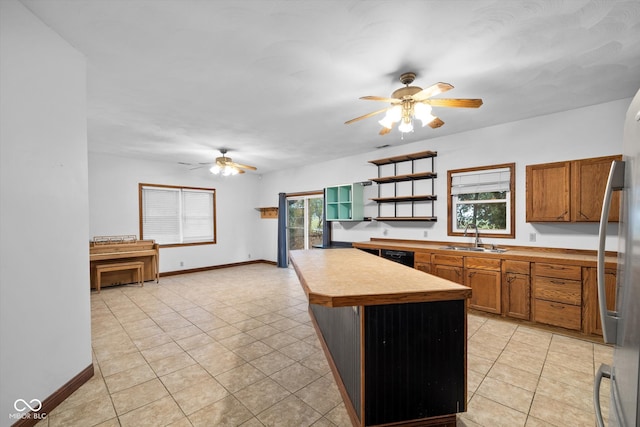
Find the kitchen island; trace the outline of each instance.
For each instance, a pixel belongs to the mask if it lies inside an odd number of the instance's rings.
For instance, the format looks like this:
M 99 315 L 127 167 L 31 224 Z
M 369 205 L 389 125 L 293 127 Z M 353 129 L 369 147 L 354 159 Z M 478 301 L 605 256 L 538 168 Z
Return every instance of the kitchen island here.
M 466 300 L 471 294 L 470 288 L 410 268 L 356 249 L 330 249 L 326 250 L 291 251 L 290 258 L 309 301 L 309 312 L 354 426 L 397 425 L 456 426 L 456 413 L 466 411 Z

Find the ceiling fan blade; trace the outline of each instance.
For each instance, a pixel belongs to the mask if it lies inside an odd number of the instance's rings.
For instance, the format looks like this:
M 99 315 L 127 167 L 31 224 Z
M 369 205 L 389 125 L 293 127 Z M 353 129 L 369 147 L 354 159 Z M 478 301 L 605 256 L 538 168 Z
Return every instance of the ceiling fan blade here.
M 392 129 L 384 127 L 380 130 L 379 135 L 383 136 L 391 132 Z
M 474 108 L 479 108 L 483 103 L 482 99 L 426 99 L 421 102 L 428 104 L 432 106 L 445 107 L 451 107 Z
M 374 96 L 364 96 L 359 99 L 366 100 L 381 101 L 395 104 L 403 102 L 401 101 L 403 100 L 396 98 L 389 98 Z
M 345 124 L 350 124 L 357 121 L 374 116 L 375 115 L 385 112 L 391 108 L 393 107 L 388 107 L 383 109 L 372 112 L 356 118 L 350 120 L 345 122 Z
M 444 123 L 442 120 L 437 117 L 435 119 L 428 123 L 429 126 L 434 129 L 441 127 Z
M 237 168 L 242 168 L 252 170 L 257 170 L 257 168 L 256 167 L 247 165 L 241 164 L 234 162 L 227 162 L 227 165 L 233 166 Z
M 413 95 L 413 99 L 417 101 L 421 101 L 447 91 L 454 88 L 452 85 L 447 83 L 439 82 Z

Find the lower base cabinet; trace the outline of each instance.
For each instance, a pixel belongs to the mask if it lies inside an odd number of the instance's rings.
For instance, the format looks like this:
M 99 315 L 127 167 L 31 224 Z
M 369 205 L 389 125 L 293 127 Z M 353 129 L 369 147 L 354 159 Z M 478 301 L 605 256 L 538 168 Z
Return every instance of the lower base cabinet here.
M 536 322 L 580 331 L 582 323 L 582 274 L 580 266 L 543 263 L 534 263 L 533 268 L 533 289 L 533 315 Z
M 502 293 L 503 315 L 507 317 L 515 318 L 525 320 L 530 320 L 531 316 L 531 291 L 530 268 L 530 263 L 525 261 L 504 260 L 502 268 L 503 272 Z
M 499 259 L 487 258 L 464 257 L 464 272 L 465 278 L 464 285 L 472 288 L 472 295 L 469 301 L 469 307 L 475 309 L 496 314 L 501 314 L 501 262 Z
M 444 278 L 456 283 L 464 284 L 463 263 L 463 256 L 448 255 L 434 254 L 432 257 L 431 270 L 431 274 Z

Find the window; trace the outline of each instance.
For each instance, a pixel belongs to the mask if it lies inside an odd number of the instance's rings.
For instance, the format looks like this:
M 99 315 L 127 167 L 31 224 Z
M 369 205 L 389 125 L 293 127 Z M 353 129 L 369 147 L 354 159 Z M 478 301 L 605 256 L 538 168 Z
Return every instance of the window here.
M 515 180 L 514 175 L 515 163 L 456 170 L 448 171 L 448 235 L 464 235 L 465 229 L 468 229 L 470 233 L 475 233 L 475 226 L 481 236 L 515 238 Z
M 324 199 L 323 193 L 319 194 L 313 194 L 295 195 L 287 198 L 287 218 L 288 250 L 306 249 L 310 249 L 317 245 L 322 245 L 323 241 Z
M 154 239 L 159 245 L 168 246 L 203 244 L 211 244 L 216 243 L 215 214 L 215 189 L 168 186 L 149 184 L 139 184 L 139 209 L 140 235 L 141 239 Z

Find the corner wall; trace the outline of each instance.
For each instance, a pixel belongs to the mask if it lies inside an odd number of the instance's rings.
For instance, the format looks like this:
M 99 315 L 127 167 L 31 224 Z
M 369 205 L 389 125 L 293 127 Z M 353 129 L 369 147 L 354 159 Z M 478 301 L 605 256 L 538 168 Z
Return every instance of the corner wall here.
M 10 426 L 20 414 L 14 407 L 15 400 L 44 400 L 92 364 L 89 286 L 87 146 L 86 127 L 86 65 L 83 57 L 16 0 L 1 0 L 0 5 L 0 177 L 0 349 L 0 426 Z
M 592 106 L 417 142 L 400 146 L 397 130 L 384 137 L 391 147 L 363 154 L 293 169 L 266 174 L 261 183 L 259 204 L 266 206 L 276 204 L 278 192 L 296 192 L 321 189 L 327 186 L 364 181 L 377 176 L 377 168 L 367 161 L 391 156 L 428 150 L 438 151 L 434 170 L 439 174 L 434 187 L 439 200 L 435 202 L 437 222 L 332 222 L 333 241 L 365 241 L 372 237 L 461 242 L 469 242 L 468 238 L 447 236 L 447 171 L 453 169 L 516 162 L 516 239 L 482 238 L 483 242 L 487 244 L 588 249 L 595 249 L 597 245 L 598 224 L 529 223 L 525 222 L 525 165 L 619 154 L 622 152 L 622 131 L 626 111 L 630 103 L 630 98 Z M 267 259 L 276 260 L 275 241 L 277 230 L 274 224 L 263 224 L 260 231 L 263 249 L 268 254 Z M 376 184 L 365 188 L 365 216 L 376 217 L 378 205 L 368 199 L 377 196 Z M 608 232 L 611 236 L 607 241 L 607 250 L 617 251 L 617 224 L 610 224 Z M 416 132 L 437 133 L 437 129 L 424 128 Z M 372 133 L 377 132 L 375 121 L 369 124 Z M 528 240 L 533 232 L 536 236 L 535 243 Z M 446 126 L 455 126 L 454 122 Z

